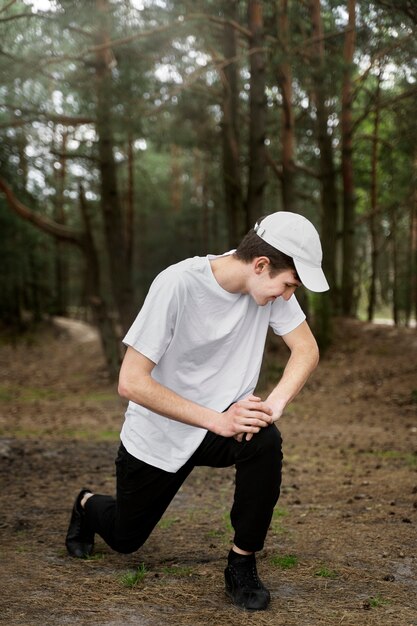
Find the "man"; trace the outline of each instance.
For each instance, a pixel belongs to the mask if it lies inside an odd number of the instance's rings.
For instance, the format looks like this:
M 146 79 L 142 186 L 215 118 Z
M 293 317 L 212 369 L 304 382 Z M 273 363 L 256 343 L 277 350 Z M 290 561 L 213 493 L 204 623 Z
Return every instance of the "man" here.
M 97 495 L 86 489 L 82 490 L 75 501 L 66 540 L 69 555 L 83 557 L 91 554 L 96 532 L 115 550 L 126 554 L 137 550 L 148 537 L 193 467 L 203 465 L 214 467 L 236 466 L 236 483 L 231 519 L 235 534 L 225 573 L 226 591 L 235 605 L 250 610 L 265 610 L 271 595 L 258 577 L 254 553 L 262 549 L 280 490 L 282 453 L 280 434 L 274 423 L 281 417 L 286 406 L 299 392 L 318 363 L 317 345 L 293 293 L 301 283 L 316 293 L 327 290 L 328 285 L 321 267 L 322 252 L 318 232 L 306 218 L 290 212 L 277 212 L 264 218 L 246 236 L 236 250 L 220 256 L 194 257 L 167 268 L 153 282 L 141 311 L 124 339 L 128 347 L 120 372 L 119 393 L 129 400 L 117 460 L 117 497 Z M 262 360 L 268 326 L 282 337 L 291 353 L 281 379 L 265 400 L 254 395 Z

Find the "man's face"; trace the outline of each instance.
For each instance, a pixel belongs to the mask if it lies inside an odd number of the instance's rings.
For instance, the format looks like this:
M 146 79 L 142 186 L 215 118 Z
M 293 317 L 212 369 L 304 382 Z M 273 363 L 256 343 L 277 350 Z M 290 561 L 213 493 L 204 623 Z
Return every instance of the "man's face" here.
M 279 297 L 289 300 L 297 288 L 301 283 L 295 278 L 293 270 L 285 270 L 271 277 L 269 269 L 269 264 L 255 264 L 254 269 L 254 274 L 249 286 L 248 292 L 259 306 L 263 306 L 275 300 Z

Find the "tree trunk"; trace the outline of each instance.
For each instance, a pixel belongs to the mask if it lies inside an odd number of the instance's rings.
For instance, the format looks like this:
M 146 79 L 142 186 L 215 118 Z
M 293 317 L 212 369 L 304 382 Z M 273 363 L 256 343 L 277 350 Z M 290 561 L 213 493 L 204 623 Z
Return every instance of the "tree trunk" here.
M 393 206 L 391 213 L 391 234 L 392 258 L 392 312 L 394 323 L 397 327 L 400 323 L 399 309 L 400 309 L 398 298 L 399 300 L 398 285 L 398 275 L 399 271 L 398 262 L 397 230 L 397 207 Z
M 319 167 L 320 173 L 322 207 L 321 236 L 323 251 L 323 269 L 330 285 L 331 291 L 321 295 L 317 302 L 317 310 L 315 330 L 320 347 L 324 349 L 330 344 L 332 335 L 331 322 L 333 309 L 337 307 L 336 254 L 338 212 L 336 174 L 333 162 L 334 158 L 332 144 L 332 139 L 328 131 L 328 112 L 326 102 L 324 44 L 320 0 L 310 0 L 310 12 L 312 24 L 312 35 L 313 41 L 311 55 L 313 68 L 312 75 L 313 87 L 312 94 L 316 110 L 317 141 L 320 153 Z
M 377 200 L 378 182 L 377 177 L 378 155 L 379 132 L 380 114 L 380 94 L 381 72 L 379 72 L 375 100 L 375 105 L 374 126 L 372 140 L 371 169 L 371 189 L 370 196 L 371 208 L 369 221 L 369 225 L 371 240 L 371 272 L 368 302 L 368 321 L 372 321 L 374 316 L 376 301 L 376 284 L 378 257 L 377 209 Z
M 238 67 L 236 60 L 237 55 L 236 32 L 235 28 L 226 21 L 223 32 L 223 53 L 227 64 L 224 68 L 221 75 L 223 86 L 223 99 L 222 106 L 223 110 L 222 129 L 223 161 L 223 178 L 225 203 L 228 227 L 229 248 L 235 248 L 240 240 L 246 227 L 244 219 L 244 213 L 240 165 L 239 111 L 239 90 Z M 225 17 L 231 21 L 237 21 L 237 9 L 239 0 L 229 0 L 225 5 Z
M 286 211 L 294 211 L 294 202 L 295 198 L 294 189 L 294 175 L 295 171 L 294 164 L 295 130 L 294 115 L 292 103 L 292 75 L 291 64 L 289 60 L 289 53 L 288 42 L 289 36 L 288 13 L 288 0 L 279 0 L 278 5 L 278 35 L 281 45 L 281 50 L 282 60 L 278 67 L 278 80 L 281 92 L 283 104 L 282 109 L 282 174 L 281 178 L 282 200 L 283 209 Z
M 323 268 L 332 290 L 332 303 L 336 304 L 337 283 L 336 278 L 336 252 L 338 213 L 336 174 L 334 166 L 334 159 L 331 136 L 328 131 L 328 119 L 329 115 L 326 103 L 325 73 L 323 31 L 320 4 L 320 0 L 310 0 L 310 9 L 313 29 L 312 36 L 314 40 L 312 55 L 313 67 L 312 77 L 313 81 L 313 97 L 316 108 L 317 122 L 317 139 L 320 152 L 320 171 L 322 206 L 322 226 L 321 231 L 323 250 Z
M 342 253 L 343 257 L 341 299 L 342 313 L 347 316 L 354 316 L 354 302 L 355 238 L 354 225 L 355 209 L 352 150 L 352 68 L 355 43 L 355 22 L 356 0 L 348 0 L 348 30 L 345 35 L 344 48 L 344 65 L 342 95 L 341 126 L 342 154 L 343 205 L 343 234 Z
M 108 308 L 108 305 L 101 292 L 102 288 L 102 283 L 100 269 L 100 261 L 93 236 L 93 229 L 90 218 L 82 187 L 80 185 L 80 209 L 85 231 L 83 250 L 85 259 L 87 299 L 92 311 L 94 323 L 98 329 L 103 352 L 106 362 L 108 372 L 111 379 L 116 380 L 118 375 L 122 358 L 122 347 L 118 337 L 113 318 Z
M 417 329 L 417 189 L 415 188 L 412 195 L 410 203 L 410 277 L 409 281 L 410 301 L 410 312 L 409 316 L 410 319 L 413 311 Z M 414 162 L 414 171 L 416 174 L 417 168 L 417 153 Z
M 246 214 L 247 218 L 247 229 L 252 228 L 255 222 L 263 213 L 263 201 L 266 178 L 265 138 L 266 128 L 265 65 L 263 48 L 264 44 L 262 0 L 248 0 L 248 25 L 251 33 L 249 54 L 250 58 L 250 102 L 249 107 L 250 111 L 249 130 L 249 171 Z
M 56 292 L 54 309 L 57 315 L 66 315 L 68 300 L 67 294 L 68 290 L 68 269 L 64 245 L 60 240 L 55 240 L 55 284 Z M 64 195 L 66 180 L 66 156 L 68 133 L 65 129 L 62 135 L 61 145 L 57 145 L 57 150 L 61 155 L 59 169 L 55 170 L 55 186 L 56 190 L 54 204 L 54 217 L 55 221 L 61 224 L 66 224 L 66 218 L 64 208 Z
M 171 167 L 170 190 L 170 204 L 172 213 L 177 215 L 181 212 L 183 192 L 182 171 L 180 159 L 181 157 L 181 148 L 175 144 L 171 144 Z
M 127 150 L 128 156 L 127 198 L 126 207 L 125 231 L 126 249 L 126 253 L 128 266 L 132 269 L 133 257 L 134 224 L 134 202 L 135 198 L 134 179 L 134 143 L 133 136 L 129 133 Z
M 120 198 L 117 185 L 116 165 L 114 155 L 114 144 L 112 124 L 112 76 L 111 71 L 114 60 L 111 51 L 111 47 L 98 47 L 96 53 L 96 91 L 97 103 L 96 108 L 100 178 L 101 196 L 101 206 L 103 217 L 106 244 L 109 263 L 112 293 L 121 326 L 121 335 L 129 327 L 132 322 L 135 313 L 133 300 L 132 273 L 129 263 Z M 109 44 L 110 40 L 108 29 L 108 13 L 110 9 L 108 0 L 96 0 L 98 24 L 97 39 L 98 44 Z

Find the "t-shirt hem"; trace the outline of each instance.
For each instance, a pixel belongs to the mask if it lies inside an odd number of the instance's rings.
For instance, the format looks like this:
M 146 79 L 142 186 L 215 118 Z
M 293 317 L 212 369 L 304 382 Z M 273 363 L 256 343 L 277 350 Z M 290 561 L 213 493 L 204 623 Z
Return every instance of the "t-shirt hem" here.
M 120 438 L 127 452 L 139 460 L 153 467 L 160 469 L 169 473 L 176 473 L 189 459 L 198 447 L 201 442 L 190 452 L 189 451 L 189 456 L 174 464 L 170 464 L 165 462 L 159 458 L 157 460 L 153 457 L 141 452 L 138 455 L 138 451 L 131 447 L 130 442 L 126 440 L 122 431 Z M 204 431 L 204 436 L 206 435 L 207 431 Z

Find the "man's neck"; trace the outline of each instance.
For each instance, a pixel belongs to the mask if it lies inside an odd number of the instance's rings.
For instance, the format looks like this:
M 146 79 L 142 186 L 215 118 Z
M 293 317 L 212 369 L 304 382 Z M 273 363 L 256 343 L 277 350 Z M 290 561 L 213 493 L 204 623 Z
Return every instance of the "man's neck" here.
M 210 262 L 213 274 L 216 280 L 223 289 L 231 293 L 247 293 L 246 283 L 247 279 L 247 272 L 248 266 L 244 263 L 236 258 L 232 255 L 221 256 L 210 260 Z

